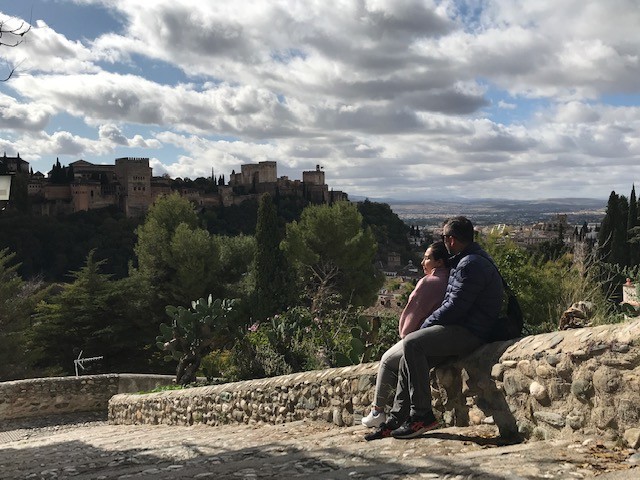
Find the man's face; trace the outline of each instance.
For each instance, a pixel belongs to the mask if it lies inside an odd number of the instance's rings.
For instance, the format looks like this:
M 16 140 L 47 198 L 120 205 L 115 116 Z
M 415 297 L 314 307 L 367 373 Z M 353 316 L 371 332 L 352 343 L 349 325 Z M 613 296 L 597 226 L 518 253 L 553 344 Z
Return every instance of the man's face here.
M 445 227 L 443 231 L 442 239 L 449 254 L 455 254 L 454 247 L 455 241 L 455 237 L 451 235 L 449 230 Z

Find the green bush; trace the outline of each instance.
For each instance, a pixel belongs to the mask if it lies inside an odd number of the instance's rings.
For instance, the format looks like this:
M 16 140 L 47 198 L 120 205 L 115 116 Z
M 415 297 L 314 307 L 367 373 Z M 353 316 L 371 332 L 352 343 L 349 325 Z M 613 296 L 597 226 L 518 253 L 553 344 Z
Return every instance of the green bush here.
M 554 260 L 547 260 L 520 247 L 508 239 L 494 235 L 490 235 L 480 240 L 483 246 L 496 262 L 505 281 L 509 284 L 516 294 L 522 309 L 526 328 L 530 333 L 535 334 L 556 330 L 561 316 L 573 303 L 581 301 L 591 302 L 597 307 L 593 319 L 594 324 L 606 322 L 610 320 L 607 296 L 604 292 L 603 282 L 599 280 L 601 266 L 594 256 L 579 258 L 574 254 L 566 253 Z
M 322 314 L 313 314 L 307 307 L 294 307 L 259 324 L 253 325 L 244 337 L 237 342 L 229 353 L 227 364 L 223 366 L 218 362 L 216 367 L 218 372 L 226 378 L 233 380 L 256 378 L 327 368 L 377 360 L 391 346 L 398 341 L 397 318 L 391 317 L 369 317 L 364 315 L 362 309 L 334 309 Z

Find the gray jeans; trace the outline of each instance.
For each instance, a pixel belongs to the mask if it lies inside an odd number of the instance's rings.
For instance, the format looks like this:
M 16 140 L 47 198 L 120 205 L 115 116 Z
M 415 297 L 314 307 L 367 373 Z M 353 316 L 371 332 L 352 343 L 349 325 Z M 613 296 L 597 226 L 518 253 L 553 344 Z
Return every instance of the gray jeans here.
M 376 383 L 375 394 L 373 405 L 383 408 L 392 404 L 393 399 L 398 381 L 398 374 L 400 362 L 403 355 L 403 341 L 401 340 L 386 351 L 380 360 Z
M 425 416 L 432 412 L 429 376 L 430 369 L 458 356 L 468 354 L 486 342 L 460 325 L 434 325 L 409 334 L 403 339 L 403 355 L 400 360 L 398 380 L 394 402 L 390 415 L 399 422 L 406 420 L 409 415 L 416 416 Z

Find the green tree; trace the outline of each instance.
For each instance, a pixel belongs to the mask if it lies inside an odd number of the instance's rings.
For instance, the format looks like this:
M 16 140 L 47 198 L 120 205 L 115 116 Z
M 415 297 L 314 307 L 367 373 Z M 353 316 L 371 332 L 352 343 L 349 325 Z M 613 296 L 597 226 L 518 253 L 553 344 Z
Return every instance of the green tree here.
M 0 381 L 12 380 L 27 377 L 30 360 L 29 352 L 25 345 L 26 335 L 30 326 L 30 316 L 34 311 L 36 305 L 47 292 L 40 280 L 25 281 L 18 275 L 19 263 L 15 263 L 15 253 L 11 253 L 6 249 L 2 249 L 0 254 Z
M 401 257 L 401 261 L 406 265 L 410 260 L 417 264 L 421 261 L 421 257 L 414 252 L 409 241 L 408 237 L 410 233 L 419 235 L 417 229 L 413 231 L 394 213 L 389 205 L 385 203 L 372 202 L 367 199 L 363 202 L 357 204 L 358 210 L 362 216 L 364 225 L 370 227 L 376 239 L 378 247 L 377 254 L 377 260 L 386 263 L 390 252 L 398 253 Z
M 633 241 L 635 229 L 638 225 L 638 215 L 637 200 L 635 190 L 635 185 L 632 185 L 632 189 L 629 200 L 629 206 L 627 220 L 627 237 L 629 253 L 629 266 L 634 266 L 640 264 L 640 256 L 639 245 Z
M 601 224 L 598 236 L 598 241 L 601 258 L 606 262 L 611 262 L 612 255 L 611 254 L 615 227 L 619 220 L 619 198 L 615 191 L 612 191 L 608 200 L 605 215 Z
M 256 247 L 255 237 L 246 235 L 231 236 L 214 236 L 215 240 L 219 246 L 220 256 L 219 260 L 220 264 L 219 271 L 225 274 L 220 276 L 221 281 L 216 287 L 211 290 L 214 297 L 221 298 L 245 298 L 250 296 L 254 290 L 254 277 L 252 268 Z
M 375 239 L 370 229 L 363 228 L 362 217 L 359 213 L 356 206 L 348 202 L 338 202 L 332 205 L 314 205 L 306 207 L 302 212 L 300 220 L 289 223 L 286 229 L 286 237 L 282 244 L 287 256 L 298 271 L 304 283 L 310 290 L 314 309 L 319 308 L 323 300 L 337 293 L 341 305 L 367 306 L 373 303 L 377 292 L 384 280 L 382 275 L 374 266 L 376 247 Z
M 256 285 L 255 290 L 255 307 L 256 319 L 262 320 L 276 313 L 284 311 L 291 304 L 292 280 L 286 258 L 280 247 L 282 235 L 279 229 L 277 212 L 270 195 L 265 193 L 260 199 L 256 229 L 255 276 Z
M 510 240 L 500 238 L 496 235 L 490 235 L 480 240 L 486 250 L 493 258 L 501 274 L 507 283 L 516 294 L 522 310 L 526 326 L 533 332 L 539 332 L 549 328 L 549 322 L 559 319 L 559 313 L 568 307 L 562 305 L 560 286 L 562 281 L 563 271 L 560 261 L 549 261 L 541 259 L 539 255 L 533 256 Z
M 207 231 L 198 227 L 198 218 L 192 204 L 187 200 L 175 194 L 160 198 L 150 209 L 143 224 L 137 229 L 138 241 L 134 248 L 138 261 L 138 271 L 155 289 L 160 303 L 185 304 L 192 298 L 198 298 L 211 290 L 216 278 L 218 263 L 218 253 L 217 246 Z
M 0 249 L 7 248 L 16 253 L 16 258 L 21 264 L 19 272 L 23 278 L 30 278 L 41 274 L 46 282 L 68 282 L 68 272 L 82 267 L 89 252 L 95 248 L 94 258 L 98 260 L 106 259 L 102 272 L 114 274 L 115 279 L 128 276 L 128 264 L 134 259 L 135 229 L 140 220 L 125 217 L 116 207 L 74 213 L 71 215 L 58 217 L 23 214 L 16 212 L 7 212 L 0 216 Z
M 628 266 L 629 262 L 629 255 L 628 232 L 627 223 L 629 206 L 627 198 L 625 196 L 621 195 L 618 200 L 618 214 L 617 221 L 614 226 L 612 241 L 611 263 L 617 264 L 623 267 Z
M 203 229 L 192 229 L 182 222 L 176 229 L 170 243 L 170 258 L 168 262 L 174 273 L 167 284 L 177 298 L 199 298 L 210 292 L 213 286 L 218 282 L 219 274 L 218 266 L 219 252 L 218 244 L 214 241 L 207 231 Z
M 35 365 L 47 373 L 60 374 L 71 374 L 74 370 L 74 361 L 82 351 L 84 357 L 104 356 L 100 370 L 109 372 L 126 371 L 148 371 L 156 331 L 159 323 L 153 324 L 149 320 L 145 310 L 146 302 L 144 298 L 146 292 L 145 283 L 135 278 L 112 281 L 109 275 L 100 272 L 102 261 L 95 261 L 92 252 L 87 257 L 85 266 L 72 273 L 73 282 L 59 287 L 59 292 L 37 306 L 33 327 L 30 336 L 30 348 L 34 350 L 37 359 Z

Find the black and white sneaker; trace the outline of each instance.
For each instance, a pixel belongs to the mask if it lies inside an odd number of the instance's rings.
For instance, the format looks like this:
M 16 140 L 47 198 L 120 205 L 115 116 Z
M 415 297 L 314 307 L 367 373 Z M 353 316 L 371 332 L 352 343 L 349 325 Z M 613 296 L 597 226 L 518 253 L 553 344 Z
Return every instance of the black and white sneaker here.
M 411 439 L 419 436 L 426 432 L 438 428 L 438 422 L 432 414 L 427 416 L 417 417 L 418 416 L 411 417 L 398 428 L 391 432 L 392 437 L 400 439 Z

